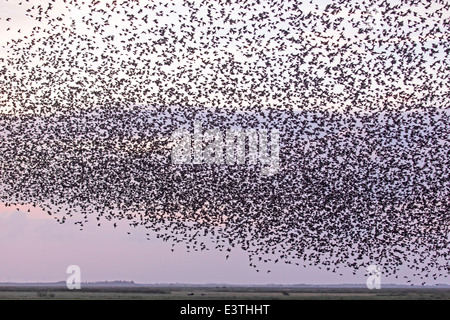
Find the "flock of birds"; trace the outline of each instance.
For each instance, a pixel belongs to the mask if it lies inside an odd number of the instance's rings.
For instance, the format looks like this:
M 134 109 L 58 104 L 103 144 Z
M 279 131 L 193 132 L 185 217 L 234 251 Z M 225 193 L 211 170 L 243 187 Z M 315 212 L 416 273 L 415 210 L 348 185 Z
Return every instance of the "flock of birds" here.
M 388 1 L 307 1 L 265 0 L 185 1 L 96 0 L 32 1 L 24 0 L 16 3 L 35 24 L 27 31 L 8 16 L 0 21 L 9 25 L 2 32 L 13 33 L 0 58 L 0 127 L 1 199 L 7 207 L 33 203 L 61 222 L 73 221 L 82 228 L 88 222 L 128 220 L 131 226 L 149 229 L 164 241 L 185 245 L 188 250 L 222 250 L 227 255 L 238 248 L 248 252 L 250 266 L 259 272 L 263 264 L 289 263 L 301 266 L 316 265 L 338 274 L 340 266 L 356 270 L 374 263 L 383 266 L 383 274 L 398 274 L 405 267 L 425 282 L 440 281 L 449 274 L 450 210 L 450 109 L 449 100 L 450 43 L 449 4 L 418 1 L 392 4 Z M 270 176 L 261 176 L 259 165 L 172 165 L 170 143 L 171 133 L 181 127 L 191 129 L 195 121 L 201 121 L 204 129 L 276 129 L 280 131 L 280 172 Z

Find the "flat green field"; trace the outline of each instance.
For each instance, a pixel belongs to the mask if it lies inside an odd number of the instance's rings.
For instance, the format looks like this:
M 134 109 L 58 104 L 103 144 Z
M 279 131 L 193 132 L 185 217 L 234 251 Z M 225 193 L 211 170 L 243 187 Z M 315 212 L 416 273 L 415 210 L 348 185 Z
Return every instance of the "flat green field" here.
M 79 290 L 69 290 L 65 288 L 45 287 L 0 287 L 0 300 L 43 300 L 109 300 L 113 299 L 130 300 L 243 300 L 290 300 L 313 299 L 331 299 L 335 300 L 370 299 L 445 300 L 450 300 L 450 289 L 430 289 L 426 288 L 414 289 L 384 289 L 371 291 L 367 289 L 359 288 L 301 288 L 237 287 L 125 287 L 83 288 Z

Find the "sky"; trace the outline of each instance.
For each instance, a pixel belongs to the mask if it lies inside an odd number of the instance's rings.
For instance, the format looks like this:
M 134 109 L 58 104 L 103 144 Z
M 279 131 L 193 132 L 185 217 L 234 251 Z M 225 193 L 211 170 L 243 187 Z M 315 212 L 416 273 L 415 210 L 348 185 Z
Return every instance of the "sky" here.
M 18 209 L 0 205 L 0 282 L 48 282 L 61 281 L 67 279 L 66 268 L 70 265 L 77 265 L 81 267 L 82 281 L 104 281 L 123 280 L 141 283 L 190 283 L 194 284 L 211 283 L 244 284 L 340 284 L 344 283 L 365 284 L 367 277 L 363 268 L 354 275 L 351 269 L 339 269 L 343 276 L 312 266 L 306 268 L 284 264 L 262 266 L 260 273 L 249 267 L 248 255 L 240 249 L 234 249 L 226 260 L 225 254 L 214 250 L 199 252 L 188 252 L 182 247 L 175 247 L 173 253 L 171 244 L 163 242 L 152 233 L 148 241 L 144 230 L 134 229 L 129 235 L 130 227 L 125 223 L 119 223 L 115 229 L 111 222 L 104 221 L 101 228 L 91 221 L 81 232 L 70 220 L 61 226 L 51 217 L 35 208 L 23 206 Z M 9 0 L 0 0 L 1 11 L 0 16 L 0 45 L 4 46 L 0 53 L 0 58 L 7 56 L 7 43 L 15 36 L 4 31 L 6 27 L 16 30 L 20 29 L 24 37 L 34 25 L 24 14 L 24 9 L 16 4 L 21 1 Z M 382 277 L 382 282 L 387 283 L 406 284 L 402 276 L 410 273 L 406 270 L 401 270 L 399 280 L 392 277 Z M 227 49 L 234 54 L 235 60 L 243 59 L 242 53 L 231 46 Z M 14 22 L 10 25 L 5 22 L 6 17 L 12 17 Z M 439 279 L 436 283 L 450 283 L 448 279 Z M 342 88 L 336 87 L 334 93 L 340 93 Z M 375 21 L 381 18 L 374 12 Z M 46 3 L 46 1 L 33 1 L 33 3 Z M 327 1 L 318 2 L 323 7 Z M 204 58 L 214 58 L 205 53 Z M 404 87 L 407 93 L 412 87 Z M 313 33 L 309 32 L 310 37 L 314 37 Z M 267 273 L 269 267 L 271 272 Z
M 290 265 L 278 266 L 269 274 L 263 270 L 258 273 L 248 266 L 248 258 L 245 253 L 239 250 L 233 251 L 227 260 L 224 254 L 213 250 L 206 252 L 187 252 L 182 246 L 178 247 L 172 252 L 170 243 L 165 243 L 153 236 L 147 241 L 145 235 L 137 230 L 128 235 L 130 227 L 125 224 L 119 224 L 117 228 L 106 222 L 100 227 L 90 222 L 82 232 L 76 225 L 67 223 L 60 225 L 52 218 L 36 209 L 28 213 L 29 207 L 22 207 L 20 211 L 8 207 L 0 212 L 0 249 L 2 262 L 0 266 L 0 282 L 55 281 L 64 280 L 67 276 L 65 272 L 67 267 L 74 264 L 80 266 L 82 274 L 82 281 L 123 280 L 145 283 L 227 283 L 235 284 L 300 283 L 340 283 L 350 281 L 358 283 L 366 281 L 363 274 L 358 277 L 335 277 L 316 268 L 308 269 L 299 269 Z
M 130 228 L 126 223 L 119 223 L 115 229 L 112 222 L 102 221 L 101 228 L 92 222 L 87 223 L 83 230 L 69 221 L 61 225 L 54 219 L 38 209 L 28 206 L 19 207 L 19 210 L 1 205 L 0 214 L 0 282 L 46 282 L 65 281 L 69 275 L 65 273 L 69 265 L 78 265 L 81 270 L 81 282 L 124 280 L 147 284 L 166 283 L 208 284 L 214 283 L 227 284 L 338 284 L 348 283 L 365 285 L 367 277 L 363 268 L 354 275 L 351 269 L 339 269 L 343 276 L 311 266 L 306 267 L 284 264 L 271 264 L 261 267 L 261 271 L 257 272 L 248 266 L 248 256 L 240 249 L 234 249 L 226 260 L 225 253 L 213 250 L 187 253 L 183 246 L 175 247 L 173 253 L 171 244 L 158 239 L 151 233 L 149 241 L 142 230 Z M 406 284 L 405 280 L 381 276 L 382 283 Z M 450 283 L 442 280 L 436 283 Z

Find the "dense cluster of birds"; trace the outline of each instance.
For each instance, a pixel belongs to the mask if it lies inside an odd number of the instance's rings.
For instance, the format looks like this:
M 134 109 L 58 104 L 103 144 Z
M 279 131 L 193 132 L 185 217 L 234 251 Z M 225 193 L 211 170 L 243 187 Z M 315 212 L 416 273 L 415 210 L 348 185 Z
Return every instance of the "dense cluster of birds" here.
M 81 228 L 91 220 L 116 222 L 125 218 L 133 227 L 149 229 L 165 241 L 184 244 L 188 250 L 218 249 L 227 254 L 238 247 L 248 252 L 250 266 L 259 271 L 263 264 L 283 263 L 302 265 L 317 265 L 335 273 L 341 267 L 362 268 L 374 263 L 383 266 L 384 273 L 397 274 L 401 268 L 411 269 L 426 282 L 446 278 L 449 272 L 450 216 L 450 80 L 449 3 L 435 1 L 317 1 L 256 0 L 190 1 L 90 0 L 16 1 L 31 24 L 17 26 L 11 18 L 2 16 L 0 23 L 11 36 L 0 55 L 0 127 L 1 199 L 7 207 L 33 203 L 61 222 L 72 220 Z M 181 127 L 191 129 L 195 121 L 201 121 L 204 130 L 217 128 L 223 131 L 231 128 L 280 130 L 280 171 L 270 176 L 260 175 L 260 164 L 197 164 L 175 165 L 171 162 L 171 133 Z

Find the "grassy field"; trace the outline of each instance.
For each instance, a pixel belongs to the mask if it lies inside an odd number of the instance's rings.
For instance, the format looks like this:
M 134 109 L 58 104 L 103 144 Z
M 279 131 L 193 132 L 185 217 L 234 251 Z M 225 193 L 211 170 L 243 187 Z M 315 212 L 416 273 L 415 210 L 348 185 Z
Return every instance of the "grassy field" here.
M 139 287 L 131 287 L 83 288 L 79 290 L 69 290 L 64 288 L 46 287 L 0 287 L 0 300 L 37 300 L 41 299 L 64 300 L 106 300 L 117 299 L 134 300 L 138 299 L 149 300 L 286 300 L 319 299 L 348 300 L 346 299 L 386 299 L 431 300 L 450 300 L 450 289 L 429 289 L 425 288 L 415 289 L 384 289 L 371 291 L 367 289 L 359 288 L 300 288 L 222 287 Z

